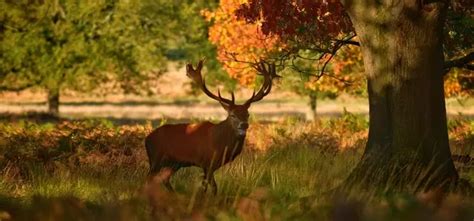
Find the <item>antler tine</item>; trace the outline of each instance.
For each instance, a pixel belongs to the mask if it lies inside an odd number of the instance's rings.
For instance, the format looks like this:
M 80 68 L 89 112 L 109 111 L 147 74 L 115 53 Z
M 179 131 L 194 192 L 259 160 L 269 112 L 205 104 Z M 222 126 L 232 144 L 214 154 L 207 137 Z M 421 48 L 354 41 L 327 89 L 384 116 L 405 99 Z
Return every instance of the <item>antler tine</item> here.
M 264 61 L 262 61 L 254 67 L 260 73 L 257 75 L 261 75 L 264 77 L 264 81 L 262 86 L 258 92 L 256 94 L 255 89 L 250 99 L 245 102 L 245 105 L 249 105 L 253 102 L 259 101 L 260 100 L 264 97 L 270 93 L 272 86 L 272 82 L 273 78 L 278 77 L 279 77 L 276 73 L 276 68 L 274 63 L 272 64 L 268 64 L 268 69 L 266 66 Z
M 269 72 L 266 69 L 264 61 L 262 61 L 257 64 L 255 69 L 260 73 L 256 73 L 259 75 L 265 75 L 265 73 Z
M 219 102 L 222 102 L 228 105 L 234 105 L 235 103 L 235 96 L 233 92 L 231 92 L 231 100 L 229 100 L 225 98 L 222 97 L 220 91 L 220 89 L 218 89 L 218 94 Z
M 234 101 L 235 99 L 233 93 L 232 96 L 232 101 L 228 99 L 223 98 L 220 96 L 220 92 L 218 92 L 219 96 L 217 96 L 208 90 L 204 78 L 202 77 L 201 70 L 203 66 L 204 59 L 203 59 L 201 60 L 200 60 L 196 68 L 197 69 L 194 69 L 192 64 L 187 64 L 186 69 L 187 67 L 187 76 L 191 78 L 201 89 L 207 96 L 213 99 L 218 101 L 222 104 L 228 105 L 229 106 L 234 105 Z
M 196 70 L 200 73 L 202 69 L 204 61 L 205 61 L 205 58 L 204 58 L 202 59 L 198 62 L 198 64 Z
M 276 78 L 280 78 L 281 76 L 276 74 L 276 67 L 275 63 L 273 63 L 269 65 L 269 74 L 271 78 L 272 79 Z

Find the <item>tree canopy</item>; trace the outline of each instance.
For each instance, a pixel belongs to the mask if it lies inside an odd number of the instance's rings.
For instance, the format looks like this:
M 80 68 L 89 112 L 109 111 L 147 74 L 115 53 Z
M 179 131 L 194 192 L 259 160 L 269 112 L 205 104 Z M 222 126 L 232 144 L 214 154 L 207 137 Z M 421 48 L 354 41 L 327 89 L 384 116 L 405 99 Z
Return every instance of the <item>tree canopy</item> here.
M 364 83 L 362 79 L 363 68 L 361 51 L 357 49 L 359 45 L 351 22 L 343 6 L 340 1 L 269 1 L 265 0 L 244 2 L 233 0 L 223 0 L 215 11 L 204 13 L 213 24 L 209 32 L 209 38 L 218 48 L 218 58 L 223 64 L 226 71 L 243 84 L 248 84 L 254 80 L 255 72 L 248 66 L 253 64 L 260 59 L 264 59 L 278 63 L 282 66 L 289 67 L 285 72 L 296 72 L 302 82 L 293 74 L 286 75 L 287 82 L 283 84 L 288 86 L 294 91 L 305 94 L 312 91 L 316 91 L 336 95 L 342 91 L 359 94 L 364 94 Z M 473 20 L 469 15 L 469 6 L 467 2 L 457 2 L 450 6 L 446 23 L 445 35 L 447 39 L 445 46 L 445 55 L 450 59 L 454 59 L 460 56 L 466 58 L 472 57 L 473 38 L 468 36 L 474 34 Z M 447 96 L 469 95 L 473 93 L 472 74 L 470 70 L 451 69 L 451 65 L 470 69 L 469 62 L 461 63 L 447 62 L 447 71 L 451 70 L 451 74 L 447 75 L 445 90 Z
M 146 17 L 139 17 L 142 4 L 133 4 L 125 2 L 105 1 L 65 1 L 11 2 L 7 1 L 2 3 L 2 26 L 1 37 L 2 41 L 1 86 L 3 90 L 19 90 L 32 86 L 40 86 L 52 91 L 64 87 L 76 90 L 88 91 L 113 78 L 117 80 L 125 90 L 135 90 L 150 76 L 148 71 L 161 71 L 164 59 L 160 52 L 158 33 L 153 33 Z
M 420 1 L 416 0 L 398 1 L 363 1 L 345 0 L 337 1 L 249 0 L 239 6 L 235 13 L 240 18 L 252 24 L 257 24 L 264 35 L 278 38 L 284 47 L 269 59 L 284 66 L 289 61 L 297 60 L 302 58 L 323 64 L 316 75 L 321 76 L 327 75 L 328 64 L 345 45 L 360 46 L 363 62 L 369 100 L 369 137 L 363 157 L 344 184 L 366 188 L 383 186 L 386 191 L 394 189 L 415 191 L 456 186 L 459 178 L 451 158 L 447 133 L 444 80 L 447 72 L 455 67 L 470 70 L 474 59 L 473 42 L 473 33 L 472 3 L 465 1 Z M 319 55 L 315 57 L 304 57 L 307 53 Z M 343 70 L 336 65 L 337 72 Z
M 1 43 L 0 54 L 0 91 L 19 91 L 31 87 L 44 88 L 49 94 L 49 104 L 53 103 L 52 111 L 56 111 L 60 91 L 65 89 L 89 93 L 91 92 L 104 94 L 113 92 L 138 93 L 151 93 L 150 82 L 167 69 L 169 61 L 196 60 L 203 57 L 208 57 L 207 67 L 211 70 L 219 70 L 220 66 L 215 59 L 215 48 L 207 40 L 207 24 L 199 12 L 205 8 L 213 8 L 216 3 L 207 1 L 167 1 L 163 0 L 117 1 L 104 0 L 92 1 L 52 0 L 54 1 L 1 1 L 0 6 L 0 39 Z M 214 76 L 226 77 L 222 74 Z

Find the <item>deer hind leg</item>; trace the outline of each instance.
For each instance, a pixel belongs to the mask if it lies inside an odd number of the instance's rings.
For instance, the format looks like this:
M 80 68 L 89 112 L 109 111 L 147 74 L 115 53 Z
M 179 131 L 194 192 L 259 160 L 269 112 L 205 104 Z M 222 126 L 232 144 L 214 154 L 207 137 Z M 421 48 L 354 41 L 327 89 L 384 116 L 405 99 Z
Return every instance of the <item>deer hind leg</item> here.
M 171 185 L 170 180 L 171 176 L 177 171 L 174 167 L 162 164 L 155 164 L 151 166 L 149 175 L 149 179 L 150 179 L 156 182 L 160 183 L 165 186 L 166 189 L 170 191 L 174 191 L 174 190 Z
M 171 175 L 172 176 L 176 171 L 174 168 L 170 167 L 164 167 L 160 169 L 159 175 L 162 180 L 162 183 L 166 188 L 169 191 L 174 192 L 174 190 L 170 182 Z
M 170 179 L 172 175 L 173 175 L 175 171 L 171 169 L 170 170 L 169 174 L 166 178 L 163 183 L 164 185 L 168 190 L 169 191 L 174 192 L 174 190 L 170 182 Z

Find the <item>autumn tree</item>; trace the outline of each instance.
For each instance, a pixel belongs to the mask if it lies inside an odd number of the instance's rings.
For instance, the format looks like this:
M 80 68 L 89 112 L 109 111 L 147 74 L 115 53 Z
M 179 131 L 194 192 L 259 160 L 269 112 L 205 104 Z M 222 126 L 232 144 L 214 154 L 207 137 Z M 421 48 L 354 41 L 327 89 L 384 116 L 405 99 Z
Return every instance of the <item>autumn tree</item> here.
M 474 95 L 474 76 L 472 70 L 461 68 L 451 68 L 445 75 L 445 82 L 444 86 L 445 96 L 447 97 L 466 98 Z M 343 47 L 332 60 L 332 71 L 338 76 L 358 75 L 364 72 L 362 54 L 358 46 Z M 345 92 L 366 95 L 366 87 L 352 87 Z M 364 82 L 355 81 L 354 83 L 362 84 Z
M 210 23 L 206 20 L 209 19 L 203 15 L 215 9 L 219 4 L 218 0 L 211 1 L 205 0 L 197 0 L 175 1 L 162 0 L 158 1 L 154 0 L 141 0 L 151 3 L 146 8 L 155 21 L 161 21 L 166 24 L 167 41 L 165 54 L 170 61 L 177 62 L 179 67 L 191 61 L 196 61 L 205 58 L 206 62 L 204 62 L 205 71 L 213 73 L 207 76 L 206 81 L 209 85 L 215 85 L 224 82 L 224 87 L 228 89 L 233 89 L 236 85 L 236 81 L 232 79 L 223 69 L 222 65 L 217 59 L 218 55 L 215 45 L 210 42 L 208 36 Z M 193 82 L 190 82 L 192 87 L 191 93 L 200 94 L 200 87 Z M 156 29 L 164 29 L 161 26 Z M 159 11 L 156 10 L 158 7 Z
M 313 50 L 325 53 L 330 58 L 344 45 L 359 45 L 362 53 L 369 99 L 369 115 L 370 119 L 369 136 L 363 158 L 345 182 L 349 185 L 359 185 L 366 188 L 382 186 L 414 191 L 419 191 L 437 187 L 446 187 L 457 183 L 459 177 L 452 161 L 449 147 L 443 81 L 446 72 L 453 67 L 471 68 L 474 57 L 472 37 L 473 23 L 470 14 L 472 7 L 468 1 L 454 2 L 445 0 L 431 1 L 408 0 L 404 1 L 374 1 L 332 0 L 324 1 L 250 0 L 237 10 L 236 14 L 250 23 L 257 23 L 261 25 L 261 30 L 265 35 L 276 36 L 286 45 L 286 50 L 291 54 L 296 54 L 302 50 Z M 453 48 L 448 46 L 450 36 L 445 30 L 463 30 L 458 32 L 454 31 L 454 35 L 463 35 L 454 42 L 462 42 Z M 466 27 L 460 29 L 452 28 L 452 19 L 471 20 L 463 24 Z M 471 34 L 465 34 L 465 30 L 470 30 Z M 358 41 L 352 39 L 356 34 Z
M 217 58 L 223 65 L 224 70 L 228 72 L 230 76 L 238 80 L 240 84 L 247 85 L 255 81 L 255 70 L 247 65 L 251 62 L 256 61 L 269 55 L 273 51 L 278 49 L 278 37 L 267 37 L 259 30 L 257 25 L 253 24 L 249 24 L 242 20 L 237 18 L 235 11 L 239 8 L 240 4 L 238 0 L 221 0 L 219 6 L 214 10 L 207 10 L 203 11 L 203 16 L 213 24 L 209 29 L 209 39 L 217 48 Z
M 363 83 L 361 72 L 351 73 L 340 71 L 344 68 L 334 69 L 337 67 L 325 62 L 330 59 L 328 54 L 320 51 L 311 49 L 295 50 L 295 44 L 283 39 L 282 36 L 265 34 L 262 30 L 260 23 L 248 23 L 235 15 L 241 5 L 241 1 L 233 0 L 221 0 L 218 9 L 212 10 L 208 10 L 203 13 L 208 20 L 212 25 L 209 30 L 209 38 L 211 42 L 217 46 L 218 59 L 232 78 L 237 79 L 241 85 L 248 86 L 254 82 L 255 74 L 255 69 L 251 67 L 261 59 L 265 60 L 269 62 L 274 62 L 282 68 L 279 70 L 287 76 L 281 80 L 280 88 L 293 91 L 300 95 L 308 97 L 310 106 L 314 116 L 316 117 L 317 98 L 334 98 L 343 92 L 354 94 L 360 94 Z M 318 74 L 320 69 L 324 69 L 326 73 L 324 75 Z

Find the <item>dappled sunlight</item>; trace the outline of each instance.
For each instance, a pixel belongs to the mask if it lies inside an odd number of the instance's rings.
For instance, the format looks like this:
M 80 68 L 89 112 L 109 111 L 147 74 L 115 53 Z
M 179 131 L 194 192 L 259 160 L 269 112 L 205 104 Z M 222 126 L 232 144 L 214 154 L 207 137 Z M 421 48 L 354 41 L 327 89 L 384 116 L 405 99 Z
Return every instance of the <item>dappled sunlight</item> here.
M 293 216 L 326 218 L 356 211 L 360 216 L 384 218 L 393 208 L 403 212 L 400 216 L 412 217 L 436 209 L 432 205 L 435 199 L 429 193 L 415 197 L 400 195 L 388 197 L 369 192 L 353 192 L 350 199 L 329 200 L 333 190 L 342 183 L 360 159 L 366 138 L 367 123 L 364 117 L 348 114 L 343 117 L 309 123 L 291 119 L 275 124 L 252 123 L 244 151 L 235 161 L 216 171 L 216 178 L 219 188 L 216 196 L 201 193 L 202 169 L 190 168 L 178 172 L 171 181 L 177 192 L 168 192 L 161 184 L 159 178 L 147 182 L 147 162 L 142 142 L 145 136 L 151 129 L 150 125 L 132 125 L 116 126 L 107 121 L 67 121 L 56 124 L 39 124 L 22 122 L 1 124 L 2 175 L 0 184 L 1 198 L 27 200 L 29 206 L 21 209 L 31 215 L 50 217 L 66 217 L 77 213 L 112 220 L 116 217 L 127 219 L 152 216 L 157 217 L 205 219 L 212 217 L 237 217 L 250 220 L 273 219 L 288 219 Z M 473 202 L 458 195 L 451 195 L 437 204 L 442 208 L 434 216 L 444 217 L 452 213 L 463 218 Z M 461 151 L 464 145 L 456 145 L 463 137 L 471 122 L 466 120 L 452 121 L 453 152 Z M 0 210 L 15 215 L 16 201 L 0 201 Z M 472 181 L 472 170 L 468 170 L 462 177 Z M 111 215 L 108 211 L 113 208 L 124 210 L 119 214 Z M 19 145 L 30 148 L 20 151 L 14 147 Z M 62 213 L 53 212 L 58 205 Z M 287 208 L 287 212 L 283 214 L 279 208 Z M 363 201 L 367 196 L 371 198 L 370 202 Z M 49 208 L 53 209 L 48 212 L 40 212 Z M 43 207 L 37 204 L 46 202 Z
M 68 0 L 7 0 L 0 3 L 0 221 L 113 220 L 123 221 L 146 220 L 241 220 L 245 221 L 296 220 L 369 221 L 373 220 L 442 221 L 473 220 L 474 216 L 474 37 L 473 2 L 467 0 L 445 1 L 404 0 L 400 1 L 308 0 L 223 0 L 215 1 L 117 0 L 86 1 Z

